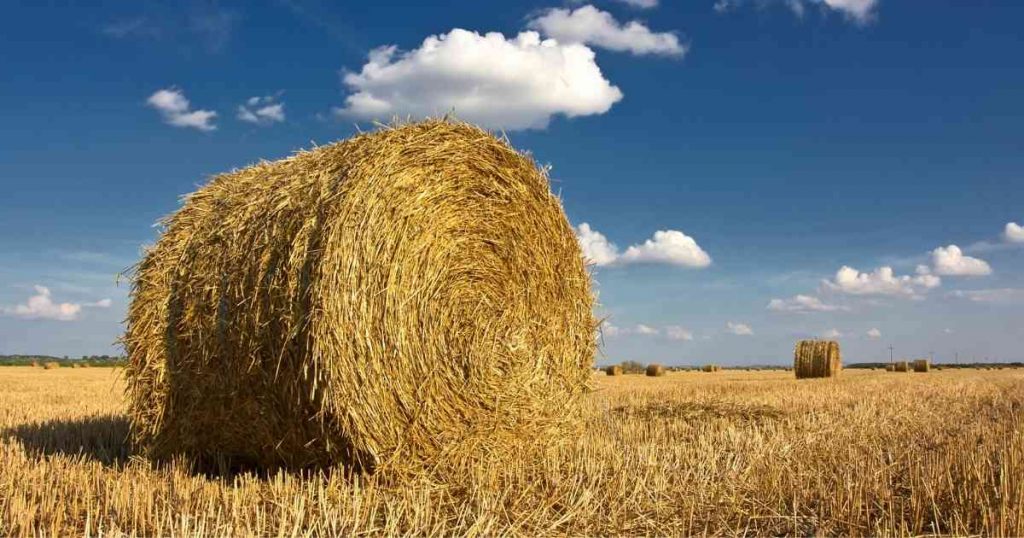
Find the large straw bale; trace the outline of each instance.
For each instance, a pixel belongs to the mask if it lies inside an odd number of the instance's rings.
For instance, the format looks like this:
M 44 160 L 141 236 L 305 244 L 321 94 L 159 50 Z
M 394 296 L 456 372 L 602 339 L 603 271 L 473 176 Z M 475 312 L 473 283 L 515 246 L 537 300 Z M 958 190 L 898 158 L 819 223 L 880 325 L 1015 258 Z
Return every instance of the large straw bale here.
M 604 369 L 606 375 L 611 376 L 619 376 L 623 375 L 623 368 L 619 365 L 611 365 Z
M 831 377 L 838 375 L 842 367 L 840 348 L 838 342 L 826 340 L 802 340 L 797 343 L 794 352 L 794 369 L 797 379 Z
M 129 358 L 126 373 L 134 438 L 149 456 L 160 459 L 182 454 L 200 463 L 296 468 L 344 463 L 362 469 L 424 461 L 463 446 L 493 453 L 511 439 L 542 435 L 555 439 L 578 422 L 596 345 L 589 274 L 574 234 L 542 168 L 501 139 L 475 127 L 444 119 L 389 128 L 218 176 L 184 200 L 183 206 L 163 222 L 164 233 L 135 269 L 125 344 Z
M 911 372 L 911 367 L 909 361 L 896 361 L 894 365 L 895 372 Z
M 720 371 L 720 366 L 716 364 L 706 364 L 701 368 L 703 372 L 707 372 L 711 373 Z
M 666 375 L 666 369 L 660 364 L 651 363 L 647 366 L 646 371 L 646 376 L 653 377 L 657 377 Z
M 930 359 L 918 359 L 913 361 L 912 367 L 914 372 L 926 373 L 930 371 L 931 367 Z

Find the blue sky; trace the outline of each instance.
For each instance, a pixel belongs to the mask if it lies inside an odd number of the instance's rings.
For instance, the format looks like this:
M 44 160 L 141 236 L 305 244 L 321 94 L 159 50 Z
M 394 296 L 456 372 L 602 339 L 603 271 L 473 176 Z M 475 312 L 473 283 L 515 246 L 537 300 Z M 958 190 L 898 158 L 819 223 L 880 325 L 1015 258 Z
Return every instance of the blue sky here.
M 887 358 L 890 343 L 899 356 L 1024 359 L 1024 229 L 1024 162 L 1024 33 L 1024 7 L 1010 2 L 897 2 L 893 0 L 758 0 L 457 3 L 411 2 L 339 3 L 296 0 L 264 3 L 132 2 L 45 7 L 29 3 L 8 6 L 0 23 L 0 254 L 0 353 L 115 354 L 129 289 L 114 276 L 137 260 L 141 245 L 156 240 L 155 222 L 212 174 L 349 136 L 375 119 L 448 112 L 507 132 L 514 144 L 552 167 L 552 180 L 592 259 L 606 324 L 599 363 L 629 359 L 669 363 L 787 363 L 796 338 L 836 334 L 849 361 Z

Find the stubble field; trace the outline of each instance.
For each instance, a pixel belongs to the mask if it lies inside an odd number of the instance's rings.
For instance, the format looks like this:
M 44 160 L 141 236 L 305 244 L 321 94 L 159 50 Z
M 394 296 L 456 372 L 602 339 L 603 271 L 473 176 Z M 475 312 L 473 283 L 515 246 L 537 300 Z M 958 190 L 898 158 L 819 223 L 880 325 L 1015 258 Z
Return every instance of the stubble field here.
M 432 475 L 354 477 L 339 473 L 210 476 L 192 472 L 185 462 L 155 466 L 131 454 L 119 371 L 105 368 L 50 370 L 0 367 L 0 535 L 317 535 L 362 534 L 674 535 L 687 534 L 742 535 L 794 534 L 891 535 L 951 534 L 1024 535 L 1024 370 L 934 371 L 928 374 L 845 371 L 839 379 L 794 380 L 791 372 L 670 373 L 661 378 L 595 376 L 585 429 L 567 445 L 552 446 L 524 439 L 522 454 L 510 460 L 456 462 Z

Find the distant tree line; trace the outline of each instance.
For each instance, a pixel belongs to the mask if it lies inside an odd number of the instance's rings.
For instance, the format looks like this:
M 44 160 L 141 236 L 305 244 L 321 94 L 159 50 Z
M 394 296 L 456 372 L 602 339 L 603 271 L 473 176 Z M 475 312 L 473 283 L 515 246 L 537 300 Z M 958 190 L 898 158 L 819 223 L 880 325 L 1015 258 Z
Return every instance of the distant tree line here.
M 933 361 L 931 366 L 953 369 L 959 368 L 964 369 L 997 368 L 1024 368 L 1024 362 L 982 362 L 960 363 L 949 363 Z M 847 365 L 842 366 L 848 369 L 877 369 L 884 368 L 890 363 L 886 362 L 868 362 L 864 363 L 854 363 Z
M 86 355 L 76 358 L 71 358 L 68 356 L 59 357 L 46 355 L 0 355 L 0 366 L 28 366 L 34 363 L 42 364 L 48 362 L 54 362 L 58 363 L 62 366 L 71 366 L 75 364 L 87 364 L 90 366 L 100 367 L 109 366 L 123 366 L 126 362 L 126 357 L 122 356 L 102 355 Z

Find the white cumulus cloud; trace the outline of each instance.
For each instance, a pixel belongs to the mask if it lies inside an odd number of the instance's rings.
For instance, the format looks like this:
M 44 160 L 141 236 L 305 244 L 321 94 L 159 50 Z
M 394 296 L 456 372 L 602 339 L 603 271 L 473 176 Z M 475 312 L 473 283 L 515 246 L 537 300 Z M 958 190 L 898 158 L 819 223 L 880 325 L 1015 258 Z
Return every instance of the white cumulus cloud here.
M 558 8 L 551 8 L 530 21 L 527 26 L 563 43 L 580 43 L 615 51 L 631 53 L 635 55 L 651 55 L 681 56 L 686 53 L 686 48 L 675 34 L 670 32 L 654 32 L 638 20 L 620 24 L 610 13 L 598 9 L 591 5 L 586 5 L 573 10 Z
M 697 243 L 693 238 L 679 231 L 673 230 L 660 230 L 655 232 L 653 238 L 647 240 L 642 244 L 630 246 L 621 256 L 622 263 L 662 263 L 686 267 L 701 268 L 709 266 L 712 262 L 711 258 Z
M 605 79 L 595 61 L 594 51 L 582 44 L 564 44 L 552 39 L 542 40 L 537 32 L 526 31 L 511 39 L 497 32 L 482 34 L 461 29 L 452 29 L 448 34 L 427 37 L 417 49 L 405 53 L 394 46 L 381 47 L 371 51 L 367 62 L 358 73 L 352 72 L 344 75 L 344 83 L 350 90 L 343 107 L 335 108 L 335 113 L 343 117 L 388 120 L 395 116 L 429 117 L 453 112 L 456 116 L 488 127 L 512 130 L 545 128 L 555 114 L 573 117 L 606 113 L 623 96 L 622 92 Z
M 932 261 L 935 273 L 945 276 L 982 276 L 991 274 L 992 270 L 988 263 L 980 259 L 964 255 L 961 249 L 956 245 L 950 245 L 946 247 L 939 247 L 932 251 Z
M 817 297 L 799 294 L 787 299 L 783 299 L 773 298 L 768 304 L 767 309 L 771 311 L 804 313 L 813 312 L 827 312 L 843 310 L 848 310 L 848 308 L 840 306 L 827 304 L 823 302 Z
M 252 97 L 247 100 L 245 104 L 238 106 L 237 113 L 237 118 L 242 121 L 259 125 L 268 125 L 285 121 L 284 103 L 277 102 L 276 96 L 265 96 L 261 97 Z
M 870 328 L 866 333 L 867 337 L 873 339 L 878 339 L 882 336 L 881 331 L 877 328 Z
M 917 296 L 920 292 L 937 287 L 941 284 L 941 279 L 929 273 L 926 267 L 922 266 L 918 268 L 918 274 L 914 276 L 904 275 L 900 276 L 896 275 L 891 267 L 887 266 L 880 267 L 869 273 L 861 272 L 854 268 L 847 266 L 843 266 L 837 272 L 833 280 L 825 280 L 821 283 L 827 289 L 851 295 L 880 295 Z
M 692 341 L 694 338 L 693 333 L 685 328 L 680 326 L 666 326 L 665 331 L 666 337 L 672 340 L 683 341 Z
M 744 336 L 748 336 L 754 334 L 752 329 L 746 324 L 742 323 L 736 323 L 729 321 L 726 325 L 729 332 L 735 335 Z
M 63 302 L 59 304 L 53 300 L 51 290 L 45 286 L 34 285 L 35 294 L 29 297 L 25 303 L 3 308 L 3 313 L 27 319 L 45 319 L 63 321 L 72 321 L 77 319 L 83 307 L 109 308 L 112 303 L 111 299 L 103 299 L 93 303 L 84 304 Z
M 610 243 L 604 235 L 597 231 L 591 228 L 589 224 L 584 222 L 577 226 L 576 231 L 577 239 L 585 257 L 592 263 L 598 266 L 605 266 L 614 263 L 618 257 L 618 251 L 614 244 Z
M 843 335 L 837 328 L 832 328 L 822 333 L 822 338 L 841 338 Z
M 1005 227 L 1004 232 L 1004 239 L 1009 242 L 1016 243 L 1024 243 L 1024 227 L 1014 222 L 1008 222 Z
M 213 122 L 217 115 L 215 111 L 203 110 L 192 110 L 190 103 L 181 90 L 176 88 L 166 88 L 153 93 L 147 100 L 147 104 L 158 111 L 165 123 L 176 127 L 193 128 L 202 131 L 214 131 L 216 127 Z
M 656 264 L 665 264 L 703 269 L 712 263 L 711 257 L 701 248 L 693 238 L 679 231 L 673 230 L 656 231 L 652 238 L 643 243 L 630 246 L 623 253 L 601 233 L 594 229 L 587 223 L 582 223 L 576 227 L 577 239 L 586 258 L 595 265 L 602 266 L 649 263 Z

